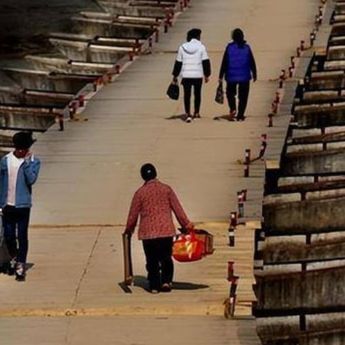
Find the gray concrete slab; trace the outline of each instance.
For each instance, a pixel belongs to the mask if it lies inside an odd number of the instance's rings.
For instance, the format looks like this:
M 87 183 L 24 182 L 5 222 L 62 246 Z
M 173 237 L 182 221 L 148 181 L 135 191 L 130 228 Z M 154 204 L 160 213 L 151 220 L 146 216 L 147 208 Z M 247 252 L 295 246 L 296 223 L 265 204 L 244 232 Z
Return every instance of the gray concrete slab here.
M 25 316 L 63 316 L 69 311 L 82 315 L 127 315 L 144 314 L 171 315 L 175 313 L 183 315 L 222 315 L 224 308 L 222 303 L 227 296 L 228 284 L 227 279 L 227 260 L 237 260 L 236 272 L 241 275 L 238 298 L 240 306 L 245 308 L 239 312 L 248 315 L 253 294 L 251 290 L 252 273 L 252 229 L 241 229 L 237 236 L 238 242 L 235 249 L 229 250 L 228 243 L 227 223 L 210 223 L 199 225 L 207 229 L 214 235 L 216 253 L 204 260 L 188 264 L 182 263 L 175 263 L 174 293 L 157 296 L 146 293 L 147 286 L 144 255 L 140 241 L 133 239 L 133 267 L 135 276 L 131 294 L 125 294 L 119 284 L 123 281 L 121 227 L 106 227 L 33 229 L 30 236 L 31 250 L 31 258 L 28 273 L 28 279 L 25 284 L 18 284 L 12 277 L 0 275 L 0 315 Z M 243 262 L 245 266 L 241 268 Z
M 1 319 L 2 331 L 0 335 L 0 340 L 7 345 L 25 345 L 48 344 L 54 345 L 69 344 L 73 345 L 92 344 L 107 345 L 111 344 L 122 345 L 157 345 L 161 344 L 178 345 L 182 344 L 219 345 L 226 345 L 230 342 L 234 345 L 246 344 L 251 345 L 258 344 L 257 338 L 253 336 L 255 329 L 255 324 L 247 319 L 241 319 L 230 322 L 220 317 L 206 317 L 198 318 L 189 316 L 181 317 L 163 317 L 133 317 L 130 321 L 125 317 L 110 317 L 106 319 L 97 317 L 72 319 L 60 318 L 52 319 L 28 318 L 20 318 L 16 320 L 18 328 L 23 332 L 12 334 L 12 325 L 13 321 L 9 318 Z

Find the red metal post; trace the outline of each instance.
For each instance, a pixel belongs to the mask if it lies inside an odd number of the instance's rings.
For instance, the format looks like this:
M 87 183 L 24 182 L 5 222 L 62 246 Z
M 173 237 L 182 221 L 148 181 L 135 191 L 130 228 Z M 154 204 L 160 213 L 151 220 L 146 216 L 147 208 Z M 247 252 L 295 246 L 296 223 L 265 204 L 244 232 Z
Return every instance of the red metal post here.
M 132 53 L 131 50 L 128 54 L 129 58 L 129 61 L 133 61 L 134 57 L 133 51 Z
M 230 283 L 233 279 L 234 275 L 234 261 L 228 261 L 228 272 L 227 279 Z
M 277 91 L 275 95 L 276 95 L 275 100 L 276 103 L 280 103 L 280 93 Z
M 262 134 L 261 137 L 261 147 L 260 151 L 259 156 L 261 159 L 264 155 L 267 147 L 267 134 Z
M 306 41 L 302 40 L 300 42 L 300 47 L 301 51 L 304 51 L 305 49 L 305 42 Z
M 79 95 L 78 97 L 79 105 L 80 107 L 84 107 L 85 103 L 85 99 L 84 95 Z
M 313 31 L 314 32 L 310 33 L 310 46 L 313 47 L 316 36 L 315 32 Z
M 299 47 L 297 47 L 296 52 L 296 56 L 299 57 L 301 56 L 301 48 Z
M 245 152 L 245 164 L 250 164 L 251 151 L 250 149 L 246 149 Z
M 244 177 L 249 177 L 249 173 L 250 157 L 250 149 L 246 149 L 245 152 L 245 160 L 244 173 Z
M 230 217 L 230 223 L 228 231 L 228 244 L 230 247 L 234 247 L 235 245 L 235 229 L 237 225 L 237 213 L 235 212 L 231 212 Z
M 236 298 L 237 297 L 236 293 L 238 282 L 239 277 L 237 276 L 233 276 L 230 287 L 229 297 L 230 305 L 230 316 L 233 317 L 234 317 L 235 312 Z
M 247 189 L 243 189 L 242 191 L 243 201 L 247 201 Z
M 59 125 L 59 131 L 64 131 L 64 118 L 63 114 L 58 114 L 57 119 L 57 121 Z
M 291 63 L 291 67 L 294 68 L 295 68 L 295 57 L 293 56 L 290 57 Z
M 244 216 L 244 204 L 242 191 L 239 191 L 238 193 L 237 191 L 238 208 L 238 217 L 243 218 Z
M 230 217 L 230 226 L 235 228 L 237 225 L 237 212 L 231 212 Z

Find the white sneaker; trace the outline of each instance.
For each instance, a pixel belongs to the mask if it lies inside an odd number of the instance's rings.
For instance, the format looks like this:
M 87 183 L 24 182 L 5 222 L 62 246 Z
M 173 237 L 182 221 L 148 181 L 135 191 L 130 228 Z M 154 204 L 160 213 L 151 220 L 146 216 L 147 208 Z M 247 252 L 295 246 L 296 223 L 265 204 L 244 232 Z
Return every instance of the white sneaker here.
M 192 121 L 192 117 L 191 116 L 187 116 L 186 121 L 188 123 L 190 123 Z

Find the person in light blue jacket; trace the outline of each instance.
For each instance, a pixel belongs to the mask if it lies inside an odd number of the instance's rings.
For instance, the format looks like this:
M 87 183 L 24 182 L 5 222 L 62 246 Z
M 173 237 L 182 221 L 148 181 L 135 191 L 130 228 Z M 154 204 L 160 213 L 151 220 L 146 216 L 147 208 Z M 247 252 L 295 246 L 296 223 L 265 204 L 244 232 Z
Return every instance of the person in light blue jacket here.
M 227 87 L 226 91 L 229 107 L 229 120 L 232 121 L 236 119 L 239 121 L 243 121 L 248 99 L 250 82 L 251 78 L 255 82 L 257 79 L 257 70 L 255 60 L 251 49 L 244 39 L 244 32 L 238 28 L 232 32 L 232 37 L 233 41 L 229 43 L 225 49 L 219 75 L 219 83 L 222 83 L 224 76 L 227 83 Z M 236 99 L 237 92 L 238 94 L 238 110 L 237 112 Z
M 13 137 L 14 150 L 2 158 L 0 162 L 0 207 L 2 208 L 3 218 L 4 236 L 6 245 L 12 261 L 8 264 L 7 273 L 16 276 L 16 280 L 21 281 L 25 280 L 26 263 L 28 250 L 28 230 L 31 206 L 32 206 L 32 185 L 36 182 L 40 168 L 40 160 L 35 157 L 29 150 L 34 142 L 31 132 L 18 132 Z

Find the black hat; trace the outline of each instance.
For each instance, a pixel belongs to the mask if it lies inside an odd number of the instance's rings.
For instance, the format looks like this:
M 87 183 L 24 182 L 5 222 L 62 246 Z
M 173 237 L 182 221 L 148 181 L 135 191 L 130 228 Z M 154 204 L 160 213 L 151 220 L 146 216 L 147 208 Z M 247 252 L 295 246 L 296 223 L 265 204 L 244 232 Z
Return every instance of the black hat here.
M 32 137 L 32 132 L 18 132 L 13 136 L 12 140 L 15 148 L 18 149 L 29 149 L 36 140 L 35 141 Z
M 147 163 L 142 166 L 140 171 L 141 173 L 142 178 L 146 181 L 148 181 L 152 179 L 156 178 L 157 174 L 155 167 L 150 163 Z

